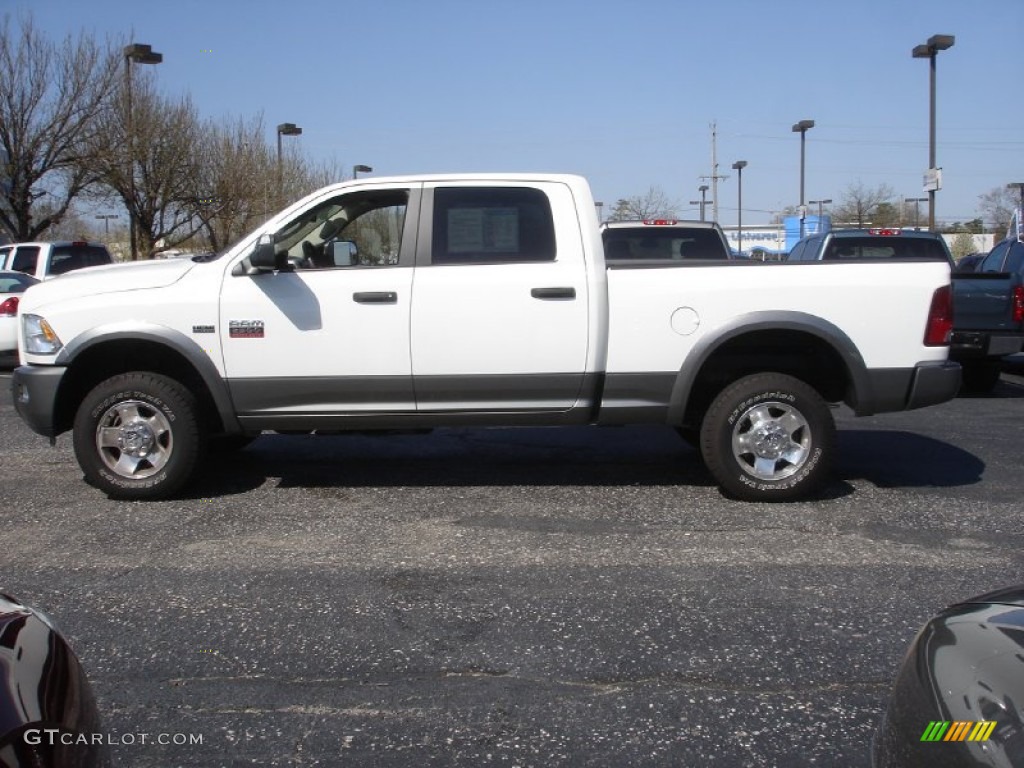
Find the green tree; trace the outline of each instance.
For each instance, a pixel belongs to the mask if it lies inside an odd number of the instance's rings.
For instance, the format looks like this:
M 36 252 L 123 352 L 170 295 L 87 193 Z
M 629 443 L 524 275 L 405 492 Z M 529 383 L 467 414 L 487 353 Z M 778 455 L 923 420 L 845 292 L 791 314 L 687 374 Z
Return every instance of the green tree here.
M 952 254 L 955 259 L 959 259 L 967 255 L 976 251 L 973 235 L 970 232 L 962 231 L 955 235 L 951 244 L 950 249 Z

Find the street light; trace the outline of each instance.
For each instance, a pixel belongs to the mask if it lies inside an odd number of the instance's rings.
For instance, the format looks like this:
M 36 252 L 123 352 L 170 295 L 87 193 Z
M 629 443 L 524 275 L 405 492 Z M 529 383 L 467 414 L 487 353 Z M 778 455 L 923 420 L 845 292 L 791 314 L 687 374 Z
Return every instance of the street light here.
M 935 193 L 938 187 L 936 160 L 936 56 L 938 51 L 948 49 L 954 45 L 955 39 L 954 35 L 932 35 L 925 44 L 915 46 L 912 50 L 912 58 L 927 58 L 930 62 L 929 152 L 929 174 L 927 182 L 929 201 L 929 230 L 935 230 Z
M 603 211 L 604 203 L 600 201 L 594 201 L 595 208 L 599 224 L 603 222 Z
M 358 164 L 353 167 L 353 179 L 356 179 L 359 172 L 368 173 L 373 173 L 373 168 L 367 165 L 362 164 Z
M 915 216 L 914 223 L 915 229 L 919 229 L 919 202 L 928 202 L 930 198 L 905 198 L 903 202 L 913 202 L 915 207 Z
M 738 245 L 737 250 L 738 254 L 742 254 L 742 169 L 747 166 L 747 161 L 740 160 L 733 163 L 731 167 L 737 171 L 738 179 L 738 228 L 737 235 Z
M 129 200 L 128 208 L 130 223 L 129 229 L 131 261 L 135 261 L 138 257 L 136 240 L 137 228 L 135 212 L 135 166 L 131 63 L 146 64 L 158 64 L 162 62 L 163 58 L 162 54 L 152 51 L 151 45 L 134 43 L 124 47 L 126 100 L 127 115 L 126 124 L 129 152 L 128 172 Z
M 805 198 L 805 150 L 806 132 L 815 126 L 815 120 L 804 119 L 796 123 L 792 127 L 792 131 L 801 133 L 800 157 L 800 238 L 804 238 L 804 230 L 805 212 L 804 208 Z
M 700 185 L 698 189 L 701 194 L 701 201 L 690 201 L 689 205 L 700 205 L 700 220 L 705 222 L 705 212 L 707 203 L 706 194 L 709 187 L 708 185 Z
M 113 214 L 103 214 L 99 215 L 94 215 L 96 219 L 105 220 L 105 234 L 109 236 L 109 220 L 119 218 L 119 215 Z
M 279 203 L 282 203 L 284 194 L 283 184 L 282 140 L 281 139 L 282 135 L 295 136 L 302 134 L 302 128 L 293 123 L 282 123 L 277 126 L 277 163 L 278 185 Z
M 830 204 L 834 201 L 831 199 L 823 199 L 821 200 L 810 200 L 807 202 L 811 205 L 818 204 L 818 216 L 819 224 L 818 222 L 819 231 L 820 233 L 821 227 L 821 221 L 823 217 L 823 205 Z

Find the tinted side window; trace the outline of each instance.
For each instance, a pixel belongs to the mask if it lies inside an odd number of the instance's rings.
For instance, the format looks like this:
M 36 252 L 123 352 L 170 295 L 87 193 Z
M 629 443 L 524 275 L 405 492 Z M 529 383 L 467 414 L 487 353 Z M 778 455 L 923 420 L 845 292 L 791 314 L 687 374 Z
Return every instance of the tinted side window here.
M 474 264 L 535 262 L 554 261 L 556 254 L 554 227 L 550 204 L 546 195 L 538 189 L 497 187 L 493 188 L 451 187 L 435 189 L 431 262 L 435 264 Z
M 113 262 L 106 249 L 98 246 L 78 245 L 69 245 L 65 246 L 55 246 L 51 255 L 51 262 L 49 268 L 49 274 L 54 275 L 64 274 L 70 271 L 90 266 L 96 266 L 109 264 Z
M 1011 246 L 1010 251 L 1003 268 L 1003 271 L 1017 273 L 1024 271 L 1024 243 L 1014 242 Z
M 25 246 L 16 248 L 13 261 L 10 268 L 17 271 L 34 274 L 38 260 L 40 249 L 38 246 Z
M 1002 271 L 1002 263 L 1010 245 L 1010 241 L 1006 241 L 996 245 L 993 249 L 983 261 L 977 271 L 982 272 L 998 272 Z

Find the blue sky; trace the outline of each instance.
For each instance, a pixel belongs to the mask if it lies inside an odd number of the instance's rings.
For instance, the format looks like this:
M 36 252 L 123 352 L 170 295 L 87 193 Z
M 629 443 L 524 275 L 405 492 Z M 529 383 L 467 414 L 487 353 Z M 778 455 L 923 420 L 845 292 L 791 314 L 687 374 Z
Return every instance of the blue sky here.
M 204 118 L 263 114 L 269 142 L 278 122 L 294 122 L 302 127 L 301 147 L 312 159 L 332 159 L 349 171 L 356 162 L 373 166 L 377 175 L 444 171 L 547 171 L 580 173 L 590 179 L 596 198 L 609 204 L 659 185 L 687 213 L 711 164 L 710 124 L 717 121 L 719 173 L 731 176 L 719 186 L 719 219 L 735 224 L 737 191 L 732 162 L 747 159 L 743 177 L 744 225 L 767 222 L 772 212 L 799 202 L 799 137 L 790 127 L 800 119 L 814 119 L 817 126 L 807 133 L 806 199 L 841 199 L 851 184 L 890 185 L 898 196 L 922 197 L 922 175 L 928 164 L 928 61 L 911 59 L 911 48 L 936 33 L 956 35 L 956 45 L 938 56 L 938 165 L 943 167 L 944 185 L 937 197 L 938 220 L 967 220 L 977 215 L 978 195 L 1024 179 L 1024 82 L 1020 52 L 1024 29 L 1024 0 L 864 0 L 854 3 L 831 0 L 733 0 L 606 2 L 602 0 L 345 0 L 140 2 L 135 0 L 0 0 L 0 12 L 30 9 L 40 27 L 56 38 L 80 30 L 129 37 L 165 55 L 155 74 L 167 93 L 189 92 Z

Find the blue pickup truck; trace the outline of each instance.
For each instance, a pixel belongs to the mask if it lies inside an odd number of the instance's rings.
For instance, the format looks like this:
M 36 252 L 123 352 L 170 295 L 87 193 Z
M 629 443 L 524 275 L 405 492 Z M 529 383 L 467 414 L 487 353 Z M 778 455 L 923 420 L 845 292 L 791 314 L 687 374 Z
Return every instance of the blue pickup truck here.
M 949 359 L 959 362 L 962 368 L 962 390 L 966 392 L 988 392 L 999 381 L 1003 357 L 1020 351 L 1024 342 L 1024 241 L 1014 237 L 1000 242 L 984 259 L 974 273 L 952 273 L 953 299 L 953 330 Z M 788 261 L 874 260 L 943 260 L 953 264 L 947 245 L 941 235 L 933 232 L 892 228 L 835 230 L 806 237 L 797 243 L 789 254 Z
M 954 324 L 950 356 L 960 361 L 963 371 L 963 388 L 970 391 L 983 392 L 991 390 L 999 380 L 1003 357 L 1021 351 L 1024 340 L 1024 242 L 1015 235 L 998 243 L 972 272 L 953 274 Z

